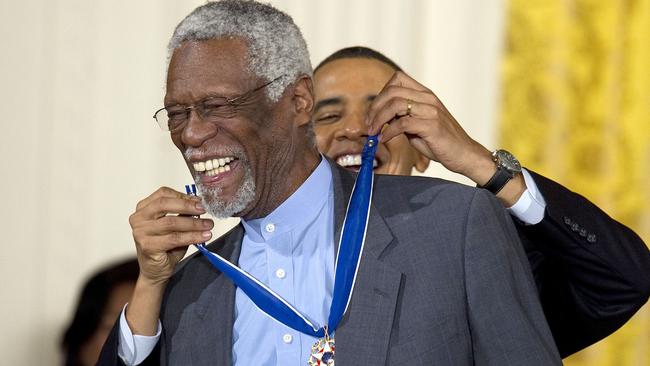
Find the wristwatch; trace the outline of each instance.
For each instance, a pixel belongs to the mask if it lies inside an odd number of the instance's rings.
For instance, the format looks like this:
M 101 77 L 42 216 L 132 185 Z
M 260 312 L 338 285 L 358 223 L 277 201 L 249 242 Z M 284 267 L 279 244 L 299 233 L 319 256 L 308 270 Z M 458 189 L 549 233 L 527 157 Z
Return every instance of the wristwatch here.
M 495 162 L 497 169 L 495 173 L 486 184 L 481 187 L 496 195 L 506 184 L 511 179 L 517 174 L 521 173 L 521 166 L 519 161 L 510 152 L 500 149 L 492 152 L 492 160 Z

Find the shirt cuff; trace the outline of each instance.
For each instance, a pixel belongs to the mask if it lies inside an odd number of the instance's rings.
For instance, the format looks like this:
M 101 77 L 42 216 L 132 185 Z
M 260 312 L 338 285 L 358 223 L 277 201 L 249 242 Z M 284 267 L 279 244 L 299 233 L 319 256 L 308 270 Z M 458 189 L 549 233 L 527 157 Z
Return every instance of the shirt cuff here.
M 126 320 L 125 314 L 128 304 L 126 304 L 123 309 L 120 316 L 120 336 L 118 344 L 118 354 L 122 361 L 128 366 L 133 366 L 142 363 L 151 353 L 155 347 L 160 337 L 162 328 L 159 320 L 158 322 L 156 335 L 152 336 L 133 335 L 131 330 Z
M 528 171 L 522 168 L 522 174 L 524 178 L 527 189 L 523 193 L 514 205 L 508 208 L 508 211 L 514 216 L 527 225 L 533 225 L 542 221 L 546 207 L 546 203 L 534 180 Z

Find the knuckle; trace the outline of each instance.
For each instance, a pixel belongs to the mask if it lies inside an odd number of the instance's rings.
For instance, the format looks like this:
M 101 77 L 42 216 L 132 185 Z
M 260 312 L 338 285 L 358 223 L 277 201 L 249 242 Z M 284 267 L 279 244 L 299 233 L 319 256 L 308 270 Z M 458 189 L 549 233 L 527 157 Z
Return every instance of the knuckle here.
M 169 242 L 174 245 L 183 244 L 184 242 L 185 237 L 184 233 L 180 232 L 173 232 L 169 234 Z
M 161 229 L 165 231 L 169 231 L 175 227 L 175 217 L 170 216 L 166 216 L 159 219 L 159 223 L 161 227 Z
M 400 104 L 401 99 L 396 98 L 392 98 L 389 105 L 390 105 L 390 108 L 395 110 L 399 108 L 401 103 Z
M 195 230 L 203 230 L 204 228 L 204 224 L 208 221 L 204 219 L 200 219 L 198 220 L 192 220 L 192 228 Z
M 132 234 L 134 238 L 136 241 L 136 243 L 140 243 L 141 245 L 141 241 L 137 239 L 142 236 L 142 230 L 137 228 L 135 228 L 132 230 Z
M 170 191 L 171 190 L 170 188 L 165 186 L 161 186 L 155 191 L 154 195 L 159 195 L 164 194 Z
M 430 113 L 431 117 L 435 119 L 438 119 L 440 116 L 440 109 L 435 106 L 431 106 Z
M 137 249 L 143 253 L 151 253 L 154 249 L 155 243 L 140 230 L 134 230 L 132 234 L 136 245 L 136 249 Z
M 390 95 L 395 95 L 398 89 L 399 89 L 398 86 L 394 85 L 390 84 L 392 85 L 387 85 L 385 89 L 385 94 Z
M 136 204 L 136 211 L 138 211 L 142 209 L 145 205 L 146 201 L 145 199 L 141 200 Z
M 132 228 L 136 225 L 137 221 L 137 217 L 135 212 L 131 214 L 128 219 L 129 223 Z
M 167 197 L 158 197 L 155 201 L 154 203 L 156 208 L 160 210 L 168 206 L 171 200 Z

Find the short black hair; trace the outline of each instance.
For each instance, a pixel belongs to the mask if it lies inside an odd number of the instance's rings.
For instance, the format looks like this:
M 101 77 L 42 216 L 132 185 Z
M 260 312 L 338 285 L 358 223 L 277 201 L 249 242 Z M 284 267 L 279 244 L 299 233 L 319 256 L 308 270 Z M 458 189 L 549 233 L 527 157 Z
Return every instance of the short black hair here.
M 82 364 L 79 359 L 81 347 L 88 341 L 98 328 L 112 291 L 119 284 L 137 281 L 139 269 L 137 259 L 133 258 L 120 262 L 111 264 L 101 269 L 86 281 L 80 294 L 74 316 L 72 321 L 64 333 L 61 344 L 65 354 L 64 365 L 69 366 L 74 366 Z
M 388 65 L 396 71 L 402 71 L 402 69 L 393 61 L 378 51 L 367 47 L 359 46 L 354 46 L 341 49 L 333 53 L 319 63 L 313 71 L 314 73 L 323 66 L 335 60 L 351 58 L 360 58 L 375 59 Z

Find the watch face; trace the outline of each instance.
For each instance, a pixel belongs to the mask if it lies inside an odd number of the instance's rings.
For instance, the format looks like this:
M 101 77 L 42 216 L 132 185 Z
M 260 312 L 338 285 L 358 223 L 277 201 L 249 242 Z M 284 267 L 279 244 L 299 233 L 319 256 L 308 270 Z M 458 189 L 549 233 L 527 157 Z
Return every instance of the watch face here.
M 509 152 L 505 150 L 498 150 L 494 153 L 497 160 L 497 164 L 501 166 L 512 173 L 517 173 L 521 172 L 521 166 L 518 160 Z

